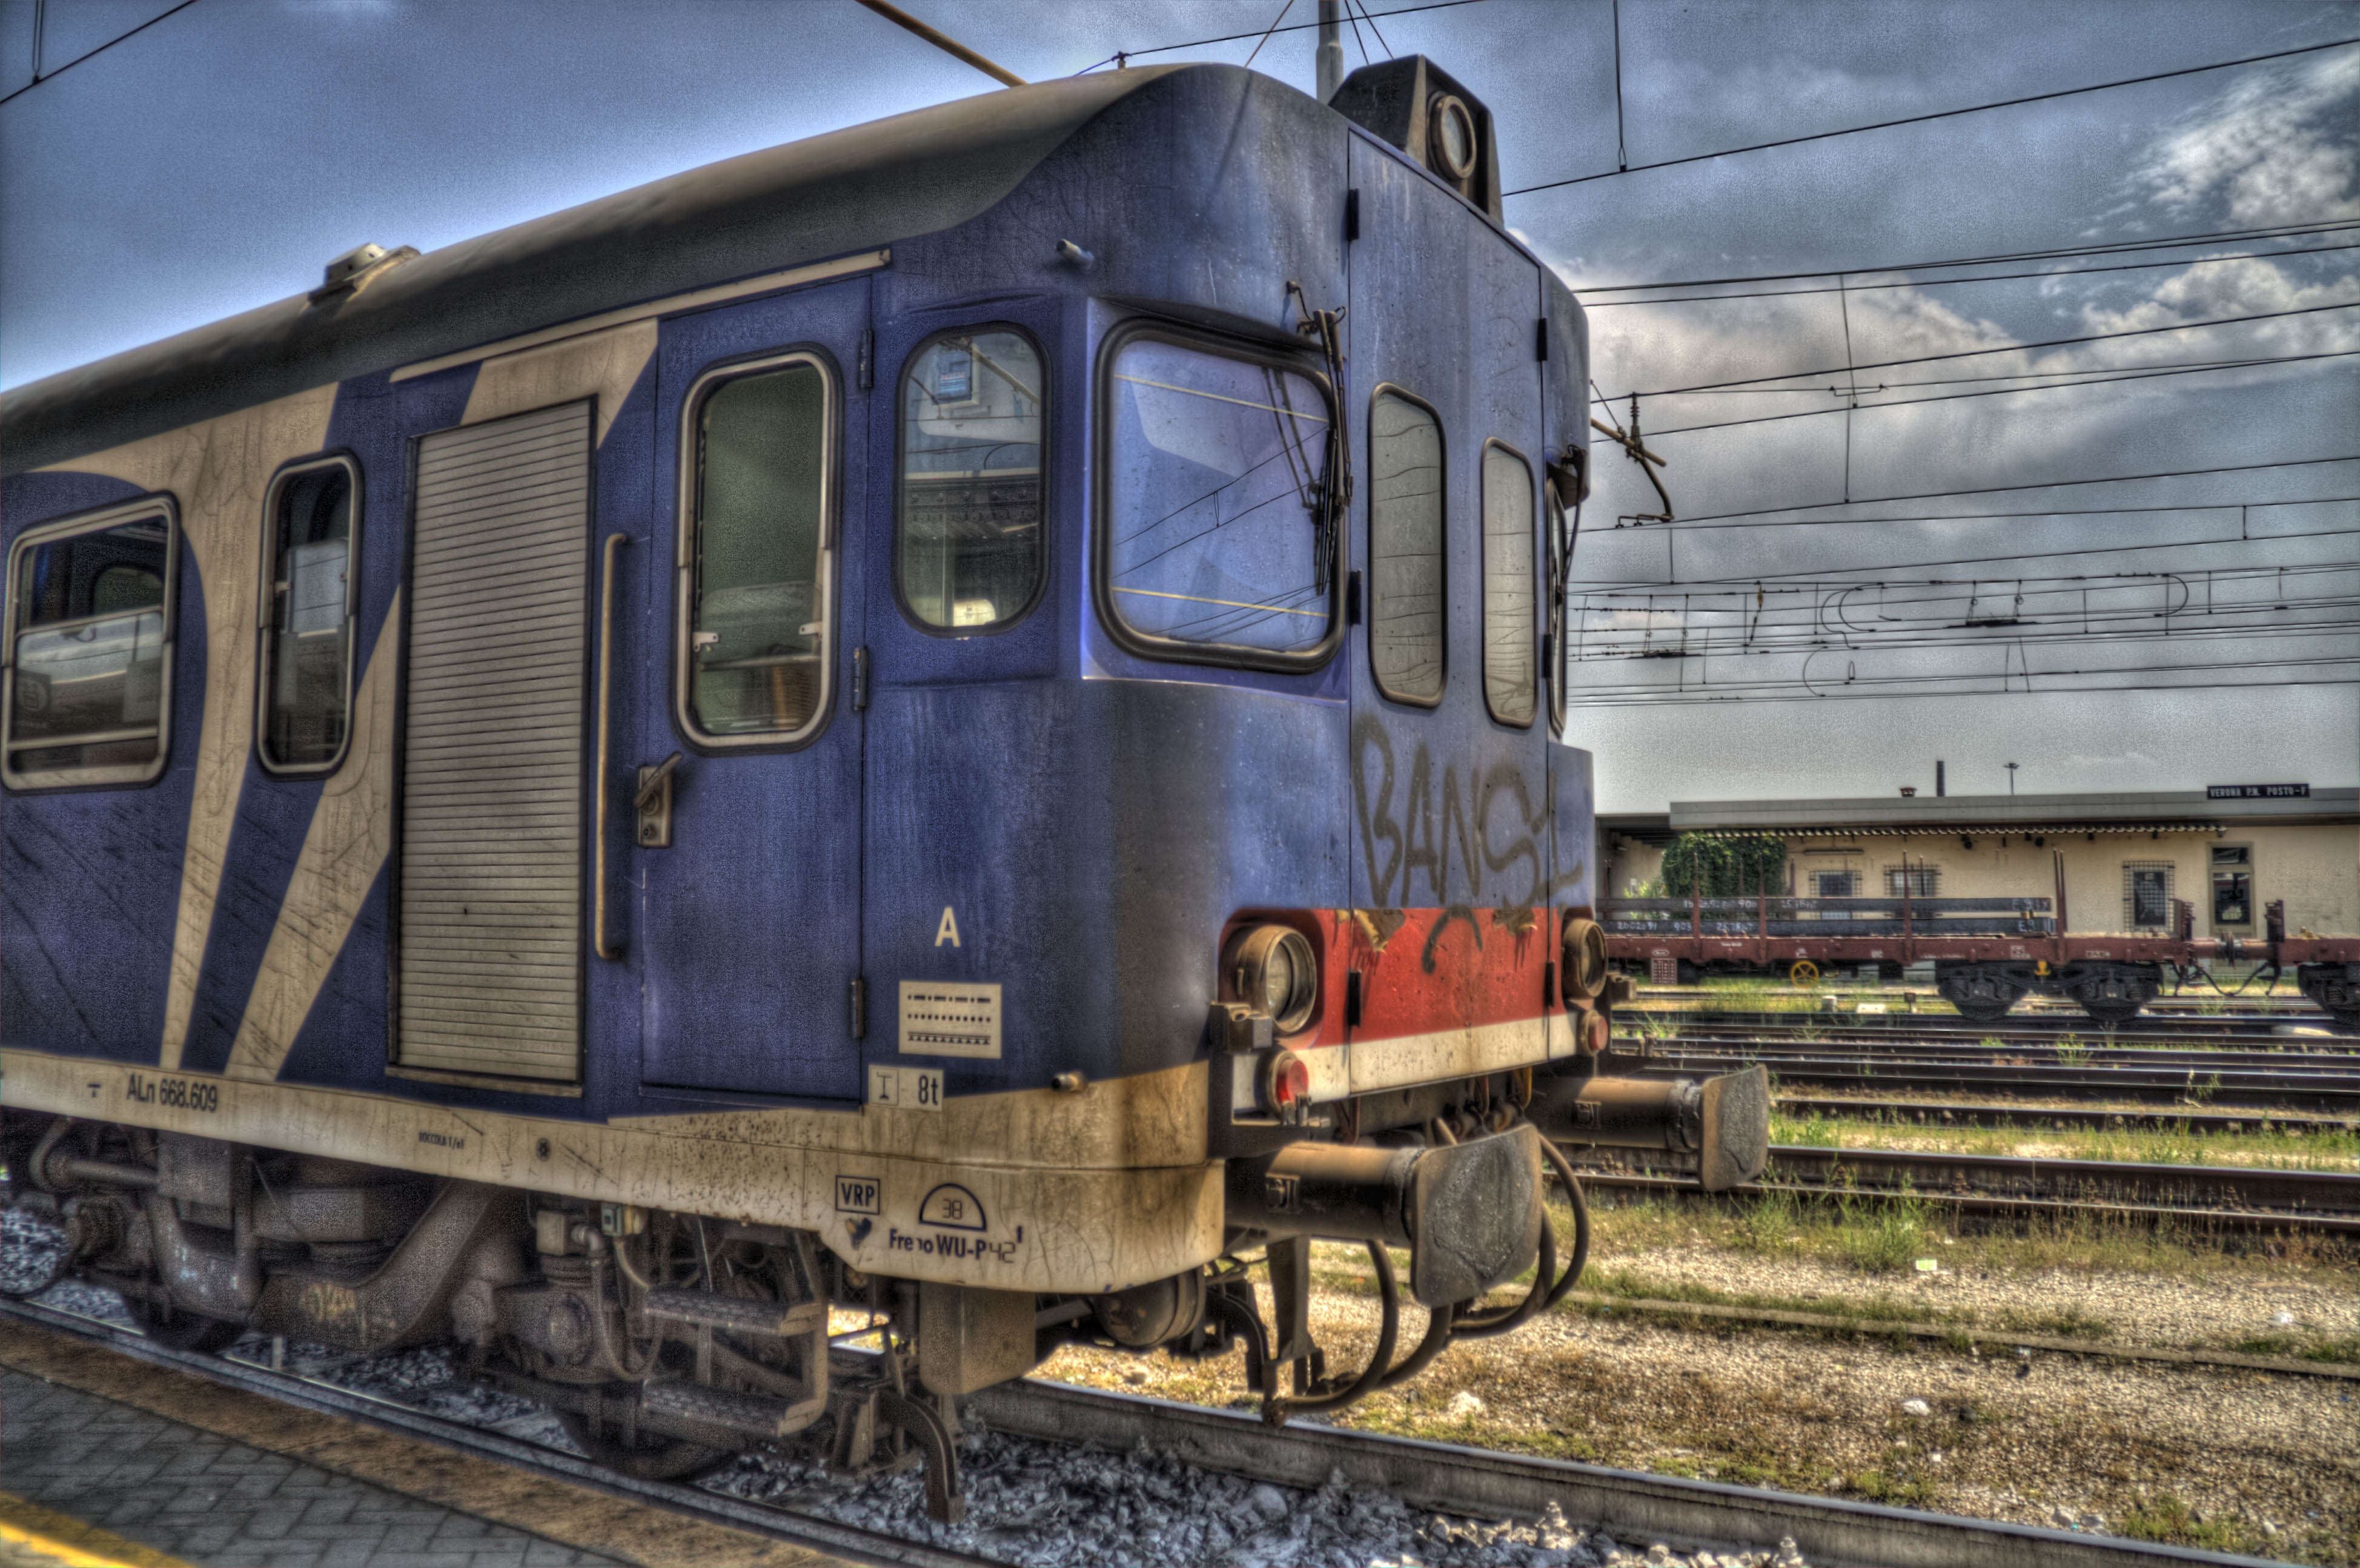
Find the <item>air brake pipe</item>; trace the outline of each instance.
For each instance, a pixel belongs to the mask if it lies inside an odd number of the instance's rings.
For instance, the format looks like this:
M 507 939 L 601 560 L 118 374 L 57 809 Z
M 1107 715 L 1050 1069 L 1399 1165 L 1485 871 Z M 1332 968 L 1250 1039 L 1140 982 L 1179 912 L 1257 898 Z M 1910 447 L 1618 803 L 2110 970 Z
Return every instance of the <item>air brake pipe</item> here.
M 1661 1149 L 1696 1154 L 1704 1190 L 1719 1192 L 1754 1179 L 1767 1165 L 1770 1098 L 1766 1069 L 1759 1065 L 1708 1079 L 1539 1078 L 1527 1114 L 1545 1137 L 1557 1142 Z
M 1229 1222 L 1283 1235 L 1309 1234 L 1328 1238 L 1371 1241 L 1405 1247 L 1414 1245 L 1410 1221 L 1413 1170 L 1421 1150 L 1306 1141 L 1289 1144 L 1263 1161 L 1230 1160 L 1228 1197 Z

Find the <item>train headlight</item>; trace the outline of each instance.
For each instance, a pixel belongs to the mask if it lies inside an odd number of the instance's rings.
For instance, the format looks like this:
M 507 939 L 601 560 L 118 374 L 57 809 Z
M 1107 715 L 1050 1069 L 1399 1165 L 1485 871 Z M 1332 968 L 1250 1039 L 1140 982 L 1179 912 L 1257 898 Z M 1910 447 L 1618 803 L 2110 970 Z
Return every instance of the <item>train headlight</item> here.
M 1566 920 L 1562 939 L 1562 972 L 1566 1005 L 1595 998 L 1604 991 L 1609 975 L 1607 942 L 1602 927 L 1593 920 L 1577 916 Z
M 1437 94 L 1429 104 L 1431 155 L 1435 165 L 1451 180 L 1464 182 L 1475 168 L 1479 147 L 1478 135 L 1472 114 L 1466 103 L 1454 94 Z
M 1300 1031 L 1310 1023 L 1317 998 L 1317 958 L 1308 941 L 1299 932 L 1286 926 L 1269 924 L 1249 928 L 1233 938 L 1224 963 L 1234 997 L 1270 1016 L 1276 1032 L 1286 1035 Z

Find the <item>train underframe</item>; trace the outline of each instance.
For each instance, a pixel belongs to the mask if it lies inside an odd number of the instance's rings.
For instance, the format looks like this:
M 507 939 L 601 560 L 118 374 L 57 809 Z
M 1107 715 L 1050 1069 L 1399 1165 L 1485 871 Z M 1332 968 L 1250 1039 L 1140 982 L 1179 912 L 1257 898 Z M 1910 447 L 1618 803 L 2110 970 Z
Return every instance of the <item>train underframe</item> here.
M 1972 1022 L 1991 1023 L 2004 1018 L 2027 995 L 2043 995 L 2071 1001 L 2097 1024 L 2110 1029 L 2128 1022 L 2166 992 L 2209 982 L 2202 967 L 2162 962 L 2072 961 L 2058 965 L 2039 961 L 1958 960 L 1934 962 L 1937 993 Z M 2360 1033 L 2360 963 L 2325 962 L 2291 966 L 2302 995 L 2346 1032 Z M 1686 958 L 1678 960 L 1677 980 L 1680 985 L 1695 985 L 1704 969 Z M 1741 968 L 1757 973 L 1785 974 L 1775 966 L 1713 964 L 1709 968 Z M 2284 975 L 2278 964 L 2267 964 L 2252 976 L 2271 983 Z M 1905 966 L 1890 962 L 1875 964 L 1885 979 L 1899 979 Z M 2218 988 L 2221 996 L 2234 998 L 2244 988 Z M 1808 974 L 1816 980 L 1819 969 L 1813 964 Z
M 958 1398 L 1026 1374 L 1063 1342 L 1198 1358 L 1244 1348 L 1247 1377 L 1270 1420 L 1336 1409 L 1415 1376 L 1454 1339 L 1505 1333 L 1533 1319 L 1572 1287 L 1587 1255 L 1587 1214 L 1557 1139 L 1666 1149 L 1692 1156 L 1708 1187 L 1752 1179 L 1766 1158 L 1768 1091 L 1759 1069 L 1709 1081 L 1610 1080 L 1547 1066 L 1339 1103 L 1317 1135 L 1226 1162 L 1228 1216 L 1222 1254 L 1196 1269 L 1106 1294 L 1042 1295 L 859 1273 L 803 1231 L 442 1178 L 146 1128 L 9 1110 L 0 1126 L 12 1203 L 46 1214 L 66 1237 L 47 1279 L 13 1279 L 12 1294 L 34 1294 L 67 1274 L 115 1290 L 151 1338 L 180 1348 L 218 1352 L 249 1331 L 363 1355 L 450 1342 L 471 1375 L 550 1406 L 595 1461 L 643 1478 L 693 1475 L 759 1442 L 853 1474 L 922 1465 L 934 1517 L 959 1518 Z M 1379 1346 L 1361 1369 L 1334 1372 L 1309 1329 L 1311 1239 L 1366 1245 L 1384 1312 Z M 1542 1203 L 1547 1169 L 1572 1199 L 1576 1236 L 1563 1256 Z M 1419 1343 L 1397 1356 L 1404 1294 L 1430 1308 Z M 1533 1280 L 1509 1306 L 1478 1307 L 1487 1293 L 1529 1271 Z M 1265 1318 L 1248 1272 L 1265 1266 L 1275 1315 Z M 1396 1279 L 1393 1248 L 1409 1249 L 1409 1279 Z
M 1939 962 L 1935 964 L 1937 991 L 1964 1017 L 1977 1022 L 1997 1021 L 2027 994 L 2046 995 L 2070 1000 L 2100 1025 L 2112 1028 L 2130 1021 L 2166 989 L 2202 977 L 2201 971 L 2163 963 L 2081 961 L 2054 966 L 2039 962 Z M 2295 976 L 2302 994 L 2346 1031 L 2360 1032 L 2360 964 L 2329 963 L 2296 964 Z M 2275 982 L 2280 972 L 2272 964 L 2257 973 Z

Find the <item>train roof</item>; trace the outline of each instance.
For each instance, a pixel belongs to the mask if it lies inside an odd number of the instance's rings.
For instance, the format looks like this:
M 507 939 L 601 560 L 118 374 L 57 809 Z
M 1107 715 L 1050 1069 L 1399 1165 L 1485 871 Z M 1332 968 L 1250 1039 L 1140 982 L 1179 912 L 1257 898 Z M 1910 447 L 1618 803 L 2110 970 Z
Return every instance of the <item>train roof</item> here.
M 1100 73 L 980 94 L 722 160 L 380 267 L 363 286 L 317 300 L 303 293 L 31 383 L 0 397 L 0 473 L 20 473 L 312 387 L 455 352 L 531 329 L 805 262 L 859 252 L 961 224 L 999 202 L 1062 143 L 1115 103 L 1175 72 L 1239 71 L 1231 66 L 1177 65 Z

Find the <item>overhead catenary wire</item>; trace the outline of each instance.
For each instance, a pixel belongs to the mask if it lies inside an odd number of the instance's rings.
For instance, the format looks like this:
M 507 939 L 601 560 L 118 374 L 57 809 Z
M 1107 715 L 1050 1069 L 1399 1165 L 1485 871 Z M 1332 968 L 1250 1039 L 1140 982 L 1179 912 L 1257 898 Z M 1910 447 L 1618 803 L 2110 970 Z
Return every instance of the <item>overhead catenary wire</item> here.
M 1658 397 L 1731 387 L 1751 387 L 1765 382 L 1811 378 L 1913 365 L 1939 363 L 1993 354 L 2111 341 L 2175 332 L 2230 326 L 2360 308 L 2360 299 L 2147 328 L 2125 329 L 2113 332 L 1907 357 L 1855 365 L 1827 367 L 1619 395 Z M 1617 399 L 1602 396 L 1592 402 L 1611 402 Z
M 2335 356 L 2354 351 L 2323 351 L 2314 354 L 2243 356 L 2230 359 L 2182 361 L 2044 370 L 2028 370 L 1977 376 L 1928 377 L 1880 382 L 1881 390 L 2016 381 L 2047 380 L 2062 387 L 2084 384 L 2057 380 L 2068 376 L 2109 377 L 2134 372 L 2255 367 Z M 1819 386 L 1700 388 L 1681 396 L 1769 397 L 1785 396 L 1819 396 L 1832 389 Z
M 1909 408 L 1933 404 L 2046 392 L 2064 392 L 2120 383 L 2282 365 L 2355 357 L 2360 349 L 2274 357 L 2266 360 L 2221 362 L 2208 365 L 2147 368 L 2124 367 L 2098 371 L 2046 373 L 2051 375 L 2075 374 L 2093 377 L 2086 380 L 2030 387 L 2006 387 L 1863 402 L 1885 390 L 1885 387 L 1827 388 L 1844 398 L 1842 403 L 1822 408 L 1650 430 L 1649 439 L 1819 417 L 1832 414 Z M 1801 390 L 1819 393 L 1820 387 L 1769 390 Z
M 0 105 L 4 105 L 80 64 L 150 28 L 194 5 L 197 0 L 181 0 L 162 12 L 87 50 L 52 70 L 39 71 L 24 86 L 0 96 Z
M 2360 38 L 2349 38 L 2222 61 L 1902 117 L 1854 126 L 1782 138 L 1546 181 L 1502 192 L 1503 197 L 1524 195 L 1637 173 L 1924 123 L 2262 63 L 2360 44 Z
M 2129 254 L 2203 245 L 2344 232 L 2360 227 L 2360 219 L 2323 219 L 2316 221 L 2225 230 L 2195 231 L 2146 239 L 2124 239 L 1907 263 L 1846 267 L 1844 272 L 1875 274 L 2004 264 L 2043 259 L 2068 259 L 2089 256 Z M 1754 274 L 1615 284 L 1596 283 L 1568 284 L 1585 296 L 1607 293 L 1720 286 L 1834 277 L 1837 269 L 1825 267 L 1803 272 Z
M 1585 300 L 1585 308 L 1592 310 L 1644 306 L 1808 297 L 1831 293 L 1884 291 L 2032 279 L 2051 280 L 2125 271 L 2211 266 L 2245 260 L 2275 260 L 2286 257 L 2343 253 L 2360 248 L 2360 244 L 2306 247 L 2284 251 L 2112 264 L 2070 268 L 1981 275 L 1970 278 L 1905 279 L 1885 282 L 1853 282 L 1840 286 L 1679 296 L 1662 299 Z
M 2360 685 L 2360 673 L 2249 679 L 2241 676 L 2265 670 L 2352 666 L 2360 659 L 2243 661 L 2232 666 L 2206 665 L 2012 672 L 2005 678 L 2026 686 L 1933 691 L 1868 689 L 1866 681 L 1835 682 L 1828 691 L 1778 692 L 1714 685 L 1676 691 L 1633 689 L 1609 695 L 1572 689 L 1568 704 L 1575 708 L 1658 707 L 1737 702 L 1757 704 L 1773 702 L 1918 699 L 1928 696 L 1950 698 L 2042 695 L 2131 694 L 2185 691 L 2279 690 L 2300 687 Z M 2205 672 L 2209 678 L 2187 681 L 2060 685 L 2059 680 L 2116 675 L 2178 674 Z M 1932 677 L 1907 677 L 1876 684 L 1924 686 Z M 1986 672 L 1950 679 L 1991 682 L 1995 677 Z M 2035 680 L 2049 683 L 2035 688 L 2028 683 Z
M 2130 474 L 2036 481 L 2012 485 L 1954 488 L 1879 497 L 1862 497 L 1851 502 L 1829 501 L 1735 510 L 1685 518 L 1661 527 L 1677 530 L 1732 517 L 1763 517 L 1774 513 L 1823 509 L 1848 505 L 1882 505 L 1916 500 L 1933 500 L 1955 495 L 1991 495 L 2022 491 L 2188 477 L 2271 469 L 2305 467 L 2329 463 L 2360 462 L 2360 454 L 2304 458 Z M 1790 519 L 1801 525 L 1842 522 L 1848 519 Z M 1759 526 L 1786 526 L 1767 523 Z
M 2206 539 L 2144 541 L 2125 544 L 1866 564 L 1799 568 L 1786 572 L 1735 572 L 1724 577 L 1709 576 L 1655 580 L 1621 579 L 1586 579 L 1568 583 L 1568 592 L 1590 592 L 1601 587 L 1653 587 L 1668 590 L 1738 585 L 1837 572 L 1885 573 L 1921 569 L 2065 559 L 2083 556 L 2136 553 L 2159 550 L 2191 550 L 2320 539 L 2360 537 L 2360 527 Z M 2307 502 L 2260 504 L 2284 506 L 2315 504 Z M 1868 521 L 1917 521 L 1921 519 L 1864 519 Z
M 1262 39 L 1276 34 L 1314 29 L 1320 24 L 1314 21 L 1146 48 L 1120 50 L 1084 71 L 1094 70 L 1118 59 L 1134 59 L 1153 54 L 1174 52 L 1248 39 Z M 1428 0 L 1423 4 L 1394 7 L 1382 11 L 1369 11 L 1364 5 L 1362 13 L 1373 27 L 1377 19 L 1487 3 L 1486 0 Z

